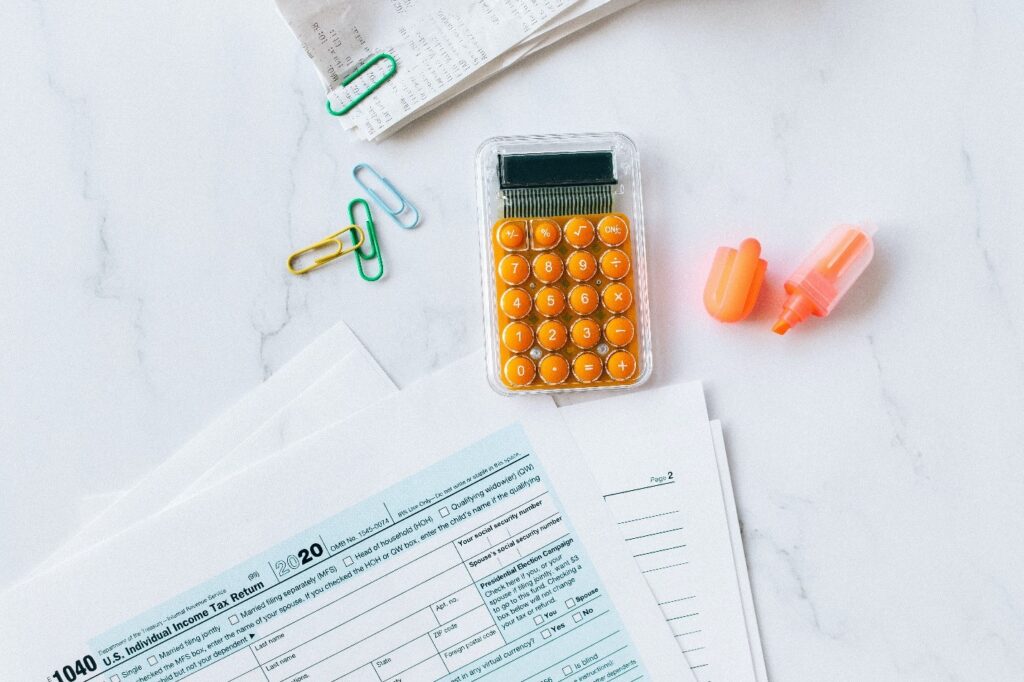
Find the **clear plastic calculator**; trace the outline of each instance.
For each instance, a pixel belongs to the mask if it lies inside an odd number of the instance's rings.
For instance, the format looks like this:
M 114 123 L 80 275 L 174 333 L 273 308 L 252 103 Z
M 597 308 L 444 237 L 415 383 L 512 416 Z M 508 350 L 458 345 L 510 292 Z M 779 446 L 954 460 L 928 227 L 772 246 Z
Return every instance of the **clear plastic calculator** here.
M 652 370 L 639 168 L 634 144 L 622 134 L 492 138 L 484 143 L 477 158 L 489 381 L 501 393 L 573 391 L 636 386 L 646 380 Z

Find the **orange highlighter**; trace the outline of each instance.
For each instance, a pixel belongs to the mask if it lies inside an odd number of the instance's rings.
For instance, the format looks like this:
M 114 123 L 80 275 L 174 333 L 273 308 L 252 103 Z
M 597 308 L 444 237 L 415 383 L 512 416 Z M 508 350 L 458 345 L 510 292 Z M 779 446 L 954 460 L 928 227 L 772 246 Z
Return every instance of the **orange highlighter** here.
M 786 281 L 785 288 L 788 296 L 778 320 L 771 330 L 781 335 L 810 316 L 826 317 L 869 264 L 874 253 L 872 237 L 876 229 L 872 226 L 843 225 L 834 229 L 815 249 Z

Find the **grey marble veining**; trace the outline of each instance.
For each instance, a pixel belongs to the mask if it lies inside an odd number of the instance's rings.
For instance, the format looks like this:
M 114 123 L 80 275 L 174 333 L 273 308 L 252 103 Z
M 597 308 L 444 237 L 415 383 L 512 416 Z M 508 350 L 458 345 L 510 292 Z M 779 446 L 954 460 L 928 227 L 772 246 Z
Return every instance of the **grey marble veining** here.
M 81 523 L 341 317 L 402 386 L 482 344 L 473 155 L 480 140 L 495 134 L 619 129 L 637 140 L 643 165 L 657 384 L 703 378 L 712 414 L 724 424 L 769 668 L 775 680 L 1024 680 L 1024 419 L 1024 7 L 1014 0 L 801 1 L 646 1 L 522 63 L 375 145 L 353 142 L 323 109 L 323 93 L 303 54 L 269 2 L 61 3 L 48 0 L 8 0 L 0 5 L 0 231 L 3 255 L 0 282 L 0 586 L 23 576 Z M 402 232 L 381 215 L 378 223 L 389 274 L 377 285 L 361 282 L 348 262 L 296 279 L 283 269 L 287 253 L 344 225 L 347 202 L 357 192 L 348 172 L 360 160 L 374 164 L 417 202 L 425 217 L 421 229 Z M 769 333 L 785 276 L 831 225 L 864 218 L 879 224 L 876 260 L 829 320 L 807 322 L 780 339 Z M 729 328 L 712 322 L 701 309 L 701 291 L 714 247 L 760 237 L 770 266 L 765 292 L 750 321 Z

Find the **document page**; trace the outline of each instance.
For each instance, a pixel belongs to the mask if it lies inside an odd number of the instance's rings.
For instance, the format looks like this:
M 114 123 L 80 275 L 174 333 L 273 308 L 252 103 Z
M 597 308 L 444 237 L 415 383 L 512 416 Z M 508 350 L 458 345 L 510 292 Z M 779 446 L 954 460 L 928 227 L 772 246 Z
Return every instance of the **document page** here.
M 340 119 L 345 128 L 356 128 L 365 139 L 373 139 L 403 123 L 412 114 L 532 34 L 579 0 L 403 0 L 399 2 L 353 2 L 349 0 L 276 0 L 280 12 L 309 55 L 327 89 L 335 110 L 340 110 L 385 73 L 389 65 L 380 63 L 346 87 L 341 82 L 372 56 L 382 52 L 393 55 L 398 63 L 396 76 Z
M 508 401 L 493 393 L 483 380 L 483 357 L 478 354 L 361 413 L 358 428 L 332 428 L 133 528 L 43 575 L 0 600 L 0 648 L 4 653 L 5 678 L 21 680 L 148 682 L 162 680 L 267 682 L 397 680 L 678 680 L 687 667 L 598 495 L 555 406 L 545 399 Z
M 630 393 L 561 408 L 626 541 L 693 671 L 701 682 L 756 682 L 742 596 L 739 588 L 730 533 L 715 454 L 702 388 L 698 382 Z

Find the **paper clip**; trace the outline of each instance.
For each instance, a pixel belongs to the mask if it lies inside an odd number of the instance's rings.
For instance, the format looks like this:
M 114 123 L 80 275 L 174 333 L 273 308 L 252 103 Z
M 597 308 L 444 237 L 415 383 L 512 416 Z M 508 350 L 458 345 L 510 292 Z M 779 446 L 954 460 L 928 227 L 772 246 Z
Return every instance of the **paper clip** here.
M 361 204 L 366 212 L 365 228 L 362 229 L 368 237 L 369 247 L 369 253 L 361 246 L 356 250 L 358 271 L 361 278 L 368 282 L 378 281 L 384 275 L 384 265 L 370 208 L 365 199 L 355 198 L 348 205 L 348 216 L 351 224 L 358 226 L 354 210 L 357 205 Z M 377 274 L 368 276 L 363 269 L 363 260 L 377 260 Z
M 391 182 L 384 177 L 372 167 L 365 163 L 359 163 L 353 168 L 352 175 L 354 179 L 376 205 L 387 214 L 401 227 L 405 229 L 411 229 L 416 227 L 420 220 L 420 215 L 416 207 L 403 196 Z M 359 170 L 364 170 L 374 176 L 393 196 L 398 203 L 397 207 L 393 209 L 372 189 L 365 184 L 359 177 Z M 403 223 L 399 217 L 407 211 L 411 213 L 412 223 Z
M 326 106 L 328 113 L 334 116 L 344 116 L 393 76 L 397 71 L 397 63 L 392 55 L 385 53 L 379 53 L 371 58 L 342 81 L 341 87 L 347 86 L 378 62 L 384 60 L 390 62 L 390 67 L 386 73 L 339 111 L 333 109 L 329 98 L 327 99 Z
M 323 266 L 332 261 L 354 251 L 358 252 L 365 239 L 363 230 L 359 225 L 351 224 L 341 230 L 317 242 L 290 255 L 287 261 L 288 270 L 295 275 L 301 275 Z M 314 255 L 312 264 L 299 268 L 295 267 L 298 260 L 306 254 L 313 254 L 329 248 L 330 252 L 319 256 Z M 354 244 L 346 247 L 341 240 L 341 236 L 349 232 L 353 234 Z

